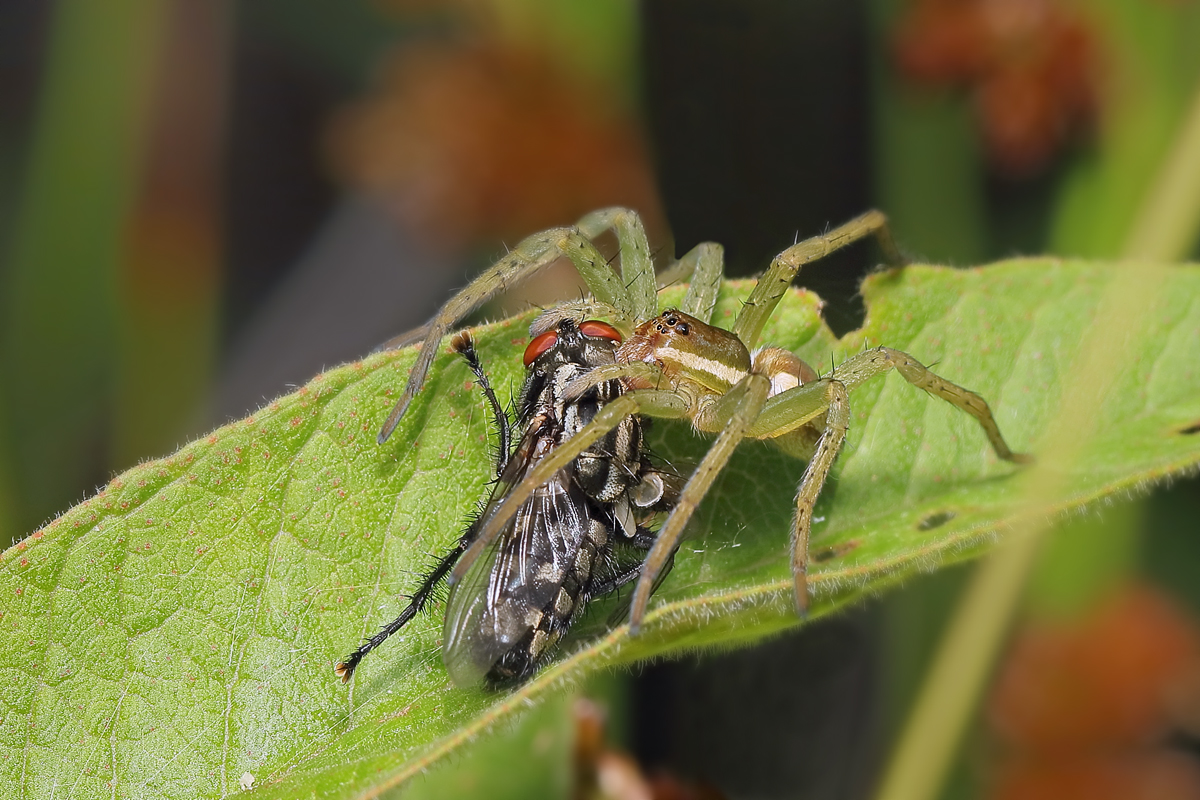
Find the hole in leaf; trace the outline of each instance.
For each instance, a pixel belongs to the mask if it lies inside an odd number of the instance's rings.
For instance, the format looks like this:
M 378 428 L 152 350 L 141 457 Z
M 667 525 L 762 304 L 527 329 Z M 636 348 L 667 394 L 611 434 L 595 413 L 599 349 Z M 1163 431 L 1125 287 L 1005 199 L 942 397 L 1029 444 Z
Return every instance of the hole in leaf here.
M 921 531 L 927 531 L 935 529 L 945 524 L 957 516 L 956 512 L 950 511 L 940 511 L 927 516 L 918 523 L 916 527 Z
M 1191 423 L 1180 428 L 1178 432 L 1183 435 L 1191 435 L 1200 433 L 1200 420 Z
M 824 548 L 812 554 L 811 560 L 816 563 L 822 563 L 844 555 L 849 552 L 859 547 L 859 540 L 850 540 Z

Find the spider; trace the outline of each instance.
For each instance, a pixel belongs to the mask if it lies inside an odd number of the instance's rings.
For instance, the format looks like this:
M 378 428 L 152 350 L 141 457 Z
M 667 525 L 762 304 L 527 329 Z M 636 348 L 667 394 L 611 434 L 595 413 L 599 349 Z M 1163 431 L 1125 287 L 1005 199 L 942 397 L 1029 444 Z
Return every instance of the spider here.
M 776 256 L 745 302 L 730 331 L 708 324 L 723 272 L 721 246 L 706 242 L 687 253 L 659 282 L 692 279 L 680 307 L 657 311 L 655 276 L 643 227 L 635 212 L 614 207 L 586 215 L 574 227 L 553 229 L 529 237 L 451 300 L 431 322 L 407 386 L 378 436 L 381 443 L 390 435 L 423 382 L 440 340 L 462 317 L 515 281 L 523 280 L 564 254 L 570 258 L 591 290 L 595 300 L 563 305 L 562 314 L 605 313 L 625 336 L 613 365 L 595 368 L 566 386 L 567 400 L 606 380 L 621 379 L 628 389 L 601 408 L 590 423 L 548 455 L 484 517 L 475 538 L 449 577 L 451 586 L 461 579 L 527 498 L 558 471 L 630 415 L 690 420 L 696 431 L 718 435 L 683 488 L 644 562 L 631 601 L 629 620 L 632 634 L 639 630 L 655 582 L 680 542 L 686 523 L 743 438 L 764 439 L 808 463 L 798 486 L 790 543 L 795 607 L 804 616 L 809 602 L 807 567 L 813 508 L 847 433 L 850 416 L 849 394 L 866 380 L 894 369 L 910 383 L 946 401 L 977 419 L 998 458 L 1022 465 L 1033 459 L 1009 449 L 985 399 L 940 377 L 904 352 L 881 346 L 853 356 L 822 377 L 790 351 L 760 345 L 762 330 L 802 266 L 866 236 L 875 236 L 890 262 L 902 263 L 881 212 L 870 211 L 825 234 L 801 241 Z M 590 240 L 609 228 L 615 231 L 620 247 L 620 278 Z

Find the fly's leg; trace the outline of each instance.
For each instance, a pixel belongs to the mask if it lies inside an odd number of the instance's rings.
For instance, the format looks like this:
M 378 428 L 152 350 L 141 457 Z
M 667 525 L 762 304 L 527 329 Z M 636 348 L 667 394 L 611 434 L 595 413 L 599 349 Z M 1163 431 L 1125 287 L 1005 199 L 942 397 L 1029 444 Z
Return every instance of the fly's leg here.
M 640 556 L 636 562 L 619 568 L 606 578 L 588 587 L 588 597 L 593 598 L 609 594 L 621 588 L 636 579 L 642 573 L 644 556 Z M 654 540 L 654 533 L 644 529 L 639 529 L 639 534 L 645 534 L 645 539 L 636 539 L 626 542 L 627 546 L 645 551 L 650 549 Z
M 688 416 L 689 407 L 686 400 L 673 391 L 646 389 L 626 393 L 605 404 L 585 426 L 569 439 L 551 450 L 525 476 L 523 480 L 504 494 L 503 499 L 486 510 L 477 536 L 449 577 L 450 584 L 459 583 L 484 550 L 495 538 L 526 500 L 538 489 L 627 417 L 638 414 L 667 418 L 682 418 Z
M 770 389 L 770 381 L 762 375 L 750 374 L 714 404 L 713 411 L 695 417 L 694 423 L 699 430 L 715 430 L 723 422 L 723 429 L 680 493 L 678 502 L 663 525 L 645 561 L 631 601 L 630 616 L 630 634 L 638 633 L 658 575 L 672 558 L 682 536 L 684 527 L 720 472 L 728 462 L 737 446 L 744 438 L 763 407 Z
M 527 237 L 513 250 L 446 303 L 428 325 L 418 357 L 410 372 L 408 384 L 376 437 L 381 444 L 390 436 L 424 382 L 441 341 L 462 318 L 510 286 L 527 278 L 551 264 L 561 256 L 569 257 L 596 299 L 616 308 L 627 324 L 639 318 L 637 314 L 646 301 L 644 284 L 648 279 L 651 310 L 654 302 L 654 279 L 644 232 L 634 212 L 623 209 L 607 209 L 589 214 L 580 220 L 577 227 L 553 229 Z M 623 253 L 630 252 L 630 281 L 637 270 L 649 270 L 649 278 L 638 277 L 633 288 L 637 295 L 631 295 L 625 284 L 591 242 L 594 237 L 615 225 Z
M 479 359 L 473 338 L 468 331 L 462 331 L 453 338 L 451 348 L 465 359 L 483 393 L 490 408 L 498 436 L 497 451 L 496 477 L 500 476 L 507 465 L 511 450 L 511 429 L 509 419 L 503 411 Z
M 335 671 L 344 684 L 349 682 L 359 662 L 369 653 L 402 628 L 423 610 L 437 588 L 457 562 L 474 537 L 477 525 L 473 524 L 463 535 L 456 544 L 425 577 L 419 587 L 410 597 L 410 602 L 396 619 L 386 625 L 377 633 L 342 661 L 335 665 Z
M 475 520 L 464 532 L 451 550 L 441 558 L 432 570 L 426 574 L 417 590 L 410 597 L 410 603 L 402 611 L 399 616 L 334 667 L 343 684 L 349 682 L 359 662 L 369 653 L 401 629 L 423 610 L 435 591 L 476 536 L 479 520 Z M 474 374 L 490 408 L 499 439 L 497 453 L 496 476 L 503 474 L 511 454 L 511 433 L 509 420 L 503 411 L 484 371 L 470 333 L 463 330 L 451 343 L 452 348 L 463 357 Z
M 602 582 L 589 588 L 589 599 L 607 595 L 617 591 L 637 579 L 644 569 L 643 556 L 639 556 L 637 561 L 619 570 Z M 638 528 L 635 535 L 622 544 L 647 552 L 653 545 L 657 534 L 645 528 Z M 668 560 L 655 580 L 651 590 L 651 594 L 657 591 L 673 568 L 676 549 L 672 551 Z M 614 627 L 623 623 L 629 612 L 620 609 L 609 618 L 609 624 Z
M 787 291 L 801 267 L 869 235 L 875 235 L 888 263 L 901 264 L 903 259 L 895 245 L 888 228 L 886 216 L 881 212 L 872 210 L 825 234 L 804 240 L 789 248 L 775 258 L 767 271 L 759 280 L 735 322 L 733 332 L 752 352 L 757 346 L 764 326 L 773 313 L 780 299 Z

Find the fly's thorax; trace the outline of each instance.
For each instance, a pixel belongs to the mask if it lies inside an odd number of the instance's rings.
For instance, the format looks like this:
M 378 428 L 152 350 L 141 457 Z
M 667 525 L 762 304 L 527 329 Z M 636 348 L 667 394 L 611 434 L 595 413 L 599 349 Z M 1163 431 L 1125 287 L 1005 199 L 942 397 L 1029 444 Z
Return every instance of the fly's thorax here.
M 554 410 L 555 416 L 560 418 L 564 386 L 573 378 L 594 367 L 615 364 L 616 342 L 608 338 L 587 335 L 573 319 L 562 319 L 553 331 L 545 331 L 539 336 L 553 333 L 552 343 L 528 362 L 526 380 L 518 397 L 518 424 L 530 418 L 539 411 Z
M 635 417 L 626 417 L 590 447 L 579 455 L 572 464 L 573 478 L 588 497 L 603 504 L 613 503 L 641 479 L 639 474 L 642 457 L 642 430 L 640 421 Z M 566 442 L 589 424 L 603 407 L 623 393 L 624 387 L 619 380 L 611 380 L 596 384 L 568 402 L 565 398 L 567 385 L 588 371 L 589 367 L 570 362 L 558 365 L 544 392 L 544 402 L 553 404 L 559 444 Z M 607 350 L 608 363 L 612 363 L 612 350 Z
M 743 343 L 731 332 L 718 328 L 677 310 L 669 309 L 658 316 L 641 324 L 616 352 L 619 363 L 645 362 L 659 365 L 665 376 L 678 386 L 688 383 L 697 384 L 711 391 L 723 394 L 744 377 L 751 368 L 751 357 Z M 636 383 L 634 388 L 651 388 Z
M 763 347 L 754 352 L 752 358 L 752 368 L 755 373 L 766 376 L 771 382 L 769 396 L 774 396 L 801 385 L 815 381 L 819 378 L 813 368 L 793 353 L 784 349 L 772 347 Z

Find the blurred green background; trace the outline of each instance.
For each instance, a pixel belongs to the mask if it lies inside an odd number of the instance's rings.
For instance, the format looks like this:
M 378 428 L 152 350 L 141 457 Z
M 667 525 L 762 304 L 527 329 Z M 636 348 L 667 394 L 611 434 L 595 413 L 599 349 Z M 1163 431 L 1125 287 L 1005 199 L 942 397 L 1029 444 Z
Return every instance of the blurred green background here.
M 1197 162 L 1168 160 L 1187 148 L 1200 71 L 1200 4 L 1183 0 L 811 0 L 574 0 L 445 0 L 8 0 L 0 6 L 0 540 L 15 542 L 89 494 L 115 472 L 156 456 L 423 321 L 471 274 L 529 231 L 569 222 L 593 207 L 621 203 L 641 211 L 662 261 L 706 239 L 724 243 L 731 275 L 752 275 L 785 246 L 872 207 L 890 214 L 900 246 L 916 260 L 967 266 L 1020 254 L 1189 260 L 1196 256 L 1197 198 L 1152 206 L 1160 176 L 1193 177 Z M 968 571 L 958 568 L 915 582 L 865 607 L 748 651 L 651 666 L 593 688 L 613 703 L 611 734 L 645 766 L 717 786 L 730 797 L 869 797 Z M 1025 614 L 1069 626 L 1132 585 L 1160 587 L 1186 615 L 1200 612 L 1200 502 L 1193 478 L 1081 521 L 1047 545 L 1028 589 Z M 1017 748 L 985 713 L 968 736 L 943 797 L 1012 796 L 1005 759 Z M 840 333 L 862 318 L 855 288 L 875 254 L 854 248 L 806 270 L 802 281 L 828 299 L 827 318 Z M 578 293 L 567 269 L 509 304 L 550 301 Z M 1195 730 L 1163 724 L 1172 753 L 1197 752 Z

